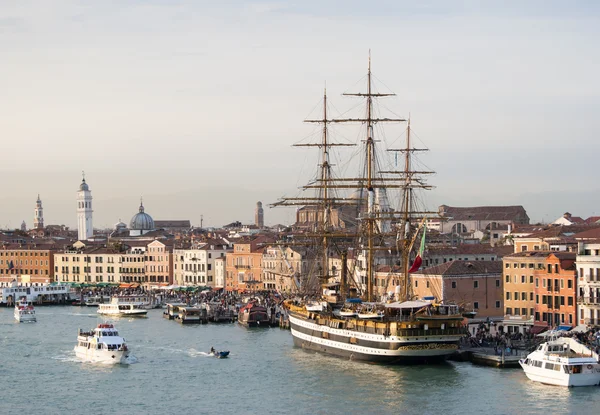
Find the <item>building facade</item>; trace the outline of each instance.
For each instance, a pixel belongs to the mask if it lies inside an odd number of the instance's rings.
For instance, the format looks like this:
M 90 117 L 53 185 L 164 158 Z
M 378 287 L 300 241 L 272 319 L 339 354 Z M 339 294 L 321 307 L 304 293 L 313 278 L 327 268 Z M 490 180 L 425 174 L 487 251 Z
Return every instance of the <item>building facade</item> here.
M 227 248 L 225 244 L 213 241 L 197 243 L 192 247 L 188 249 L 174 249 L 173 254 L 173 276 L 174 284 L 185 286 L 195 285 L 206 286 L 213 288 L 217 288 L 215 264 L 215 260 L 219 258 L 225 257 Z M 220 285 L 221 289 L 224 286 Z
M 543 267 L 534 269 L 535 286 L 534 290 L 535 298 L 535 306 L 534 325 L 543 329 L 560 327 L 571 328 L 577 326 L 577 281 L 575 267 L 576 254 L 569 252 L 558 252 L 547 255 Z
M 44 284 L 54 282 L 54 249 L 50 246 L 34 244 L 6 244 L 0 248 L 0 286 L 7 286 L 15 282 L 22 284 Z
M 578 289 L 577 288 L 578 298 L 578 324 L 596 326 L 600 326 L 600 240 L 589 240 L 578 242 L 578 253 L 576 257 L 576 262 Z

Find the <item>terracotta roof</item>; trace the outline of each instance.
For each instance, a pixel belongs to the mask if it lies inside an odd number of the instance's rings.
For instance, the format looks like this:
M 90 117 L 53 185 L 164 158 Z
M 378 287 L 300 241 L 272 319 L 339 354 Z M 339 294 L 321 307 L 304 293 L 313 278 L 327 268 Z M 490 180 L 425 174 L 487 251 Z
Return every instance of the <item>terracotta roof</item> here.
M 600 222 L 600 216 L 592 216 L 588 218 L 584 221 L 584 223 L 588 224 L 592 224 L 595 223 Z
M 446 218 L 452 218 L 452 220 L 508 220 L 527 223 L 529 222 L 529 218 L 523 206 L 490 206 L 468 207 L 453 207 L 445 205 L 441 205 L 439 208 L 439 213 Z
M 171 228 L 175 227 L 180 228 L 191 228 L 191 222 L 188 220 L 155 220 L 154 223 L 156 228 Z
M 600 227 L 597 227 L 580 232 L 579 232 L 573 235 L 573 238 L 577 240 L 585 240 L 596 239 L 600 239 Z
M 549 238 L 574 237 L 575 234 L 600 227 L 600 224 L 593 224 L 589 225 L 564 225 L 552 226 L 542 231 L 536 232 L 529 235 L 525 238 L 538 238 L 540 239 Z
M 490 245 L 476 244 L 461 244 L 454 246 L 450 246 L 432 247 L 427 250 L 427 255 L 441 255 L 464 254 L 490 254 L 495 253 Z
M 469 275 L 494 274 L 502 274 L 502 261 L 450 261 L 448 262 L 413 273 L 414 276 L 423 275 L 439 275 L 446 276 Z

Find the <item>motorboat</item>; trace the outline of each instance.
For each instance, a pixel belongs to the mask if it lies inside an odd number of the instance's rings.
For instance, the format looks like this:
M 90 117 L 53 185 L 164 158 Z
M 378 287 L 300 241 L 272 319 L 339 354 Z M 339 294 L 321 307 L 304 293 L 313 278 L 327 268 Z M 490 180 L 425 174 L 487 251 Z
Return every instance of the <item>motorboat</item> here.
M 100 304 L 98 307 L 97 313 L 102 315 L 132 317 L 145 317 L 147 314 L 147 310 L 142 302 L 133 301 L 128 297 L 113 296 L 109 304 Z
M 169 319 L 169 320 L 173 320 L 177 318 L 182 307 L 186 307 L 188 305 L 185 303 L 167 303 L 166 305 L 166 309 L 163 313 L 163 317 Z
M 230 352 L 228 351 L 217 351 L 213 349 L 209 352 L 209 356 L 210 355 L 217 358 L 227 358 Z
M 519 361 L 527 377 L 531 380 L 545 384 L 570 387 L 577 386 L 587 386 L 600 385 L 600 365 L 598 361 L 599 356 L 589 348 L 572 338 L 561 337 L 541 344 L 531 353 L 526 358 Z
M 34 307 L 31 303 L 24 299 L 21 299 L 15 304 L 14 313 L 15 320 L 18 322 L 35 322 L 37 321 Z
M 124 338 L 120 337 L 118 332 L 113 324 L 100 324 L 90 331 L 84 331 L 80 329 L 78 330 L 77 344 L 74 349 L 76 356 L 81 359 L 88 362 L 108 364 L 126 364 L 130 353 Z
M 103 296 L 89 296 L 85 301 L 85 305 L 89 307 L 97 307 L 105 302 Z

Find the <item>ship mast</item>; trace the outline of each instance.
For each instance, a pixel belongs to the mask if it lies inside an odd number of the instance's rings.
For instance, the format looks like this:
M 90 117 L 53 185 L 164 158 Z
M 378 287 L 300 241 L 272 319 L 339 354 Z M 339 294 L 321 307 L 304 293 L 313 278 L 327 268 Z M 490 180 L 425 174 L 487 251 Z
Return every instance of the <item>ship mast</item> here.
M 414 228 L 418 221 L 422 223 L 426 215 L 433 215 L 437 213 L 435 212 L 420 210 L 415 206 L 414 189 L 431 189 L 434 187 L 427 184 L 424 179 L 419 176 L 423 175 L 434 174 L 434 171 L 418 171 L 412 170 L 412 160 L 414 153 L 428 151 L 428 149 L 422 148 L 411 148 L 411 133 L 410 116 L 409 118 L 406 131 L 406 146 L 402 149 L 391 149 L 387 150 L 404 153 L 404 169 L 401 171 L 391 171 L 385 173 L 393 173 L 400 174 L 403 181 L 402 192 L 402 199 L 400 211 L 401 215 L 401 220 L 398 230 L 398 247 L 401 257 L 401 264 L 403 273 L 402 294 L 402 300 L 410 300 L 412 297 L 412 286 L 409 273 L 412 248 L 421 226 Z
M 388 187 L 385 183 L 385 179 L 381 178 L 378 180 L 375 179 L 375 141 L 373 136 L 374 124 L 378 122 L 402 122 L 407 120 L 402 119 L 380 118 L 373 117 L 373 98 L 392 96 L 396 95 L 392 93 L 373 93 L 372 86 L 371 57 L 369 52 L 367 79 L 367 93 L 344 93 L 343 95 L 350 96 L 365 97 L 367 102 L 366 118 L 360 119 L 337 119 L 332 121 L 337 122 L 358 122 L 366 124 L 366 178 L 359 180 L 359 189 L 366 189 L 368 208 L 366 216 L 361 218 L 366 227 L 366 268 L 367 276 L 365 301 L 374 301 L 373 285 L 374 275 L 374 254 L 376 249 L 374 245 L 375 231 L 375 222 L 379 219 L 375 212 L 375 187 Z
M 321 160 L 319 166 L 320 171 L 318 180 L 319 184 L 302 186 L 304 190 L 311 189 L 318 189 L 318 194 L 314 197 L 284 198 L 280 201 L 273 204 L 272 207 L 279 206 L 309 205 L 317 207 L 317 223 L 313 233 L 305 233 L 303 236 L 319 238 L 321 251 L 319 253 L 321 267 L 318 277 L 322 286 L 326 284 L 331 276 L 329 270 L 329 260 L 331 240 L 337 237 L 348 237 L 348 233 L 340 233 L 334 232 L 331 220 L 332 209 L 334 205 L 349 204 L 345 199 L 336 197 L 332 191 L 336 187 L 331 184 L 337 179 L 333 178 L 329 152 L 331 147 L 354 146 L 354 144 L 342 143 L 333 143 L 329 141 L 328 130 L 328 124 L 333 121 L 328 118 L 327 109 L 327 92 L 325 88 L 323 98 L 323 117 L 319 119 L 308 119 L 303 122 L 323 124 L 321 143 L 315 143 L 293 144 L 297 147 L 319 147 L 321 151 Z M 306 244 L 296 243 L 296 245 L 315 245 L 311 243 Z

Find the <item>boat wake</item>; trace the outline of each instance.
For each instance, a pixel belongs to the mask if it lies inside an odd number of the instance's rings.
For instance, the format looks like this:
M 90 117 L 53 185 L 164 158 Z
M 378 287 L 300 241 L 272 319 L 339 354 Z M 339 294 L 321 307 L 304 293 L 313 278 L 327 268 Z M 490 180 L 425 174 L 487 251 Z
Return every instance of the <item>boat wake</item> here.
M 127 357 L 123 363 L 129 365 L 133 364 L 138 363 L 138 358 L 133 355 L 131 355 Z

